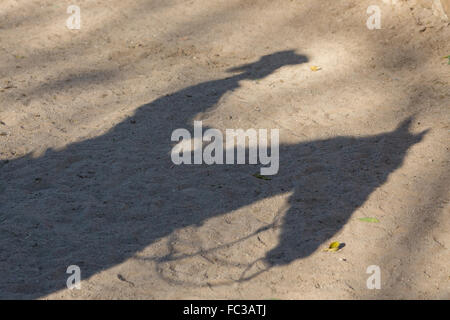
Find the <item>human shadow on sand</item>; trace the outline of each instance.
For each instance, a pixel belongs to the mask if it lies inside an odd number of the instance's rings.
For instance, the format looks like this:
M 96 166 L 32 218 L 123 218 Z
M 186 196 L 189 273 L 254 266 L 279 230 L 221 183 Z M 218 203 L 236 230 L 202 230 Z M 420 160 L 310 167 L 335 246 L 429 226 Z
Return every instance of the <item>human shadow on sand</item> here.
M 240 80 L 262 79 L 283 66 L 305 63 L 309 59 L 292 51 L 283 51 L 262 57 L 259 61 L 234 69 L 238 73 L 226 78 L 197 84 L 160 98 L 140 107 L 135 115 L 125 120 L 102 136 L 72 144 L 63 150 L 49 150 L 38 158 L 27 156 L 0 164 L 0 272 L 0 298 L 38 298 L 66 287 L 66 268 L 71 265 L 79 265 L 85 279 L 125 261 L 148 246 L 184 227 L 201 225 L 207 220 L 279 194 L 291 192 L 288 209 L 278 222 L 281 231 L 278 244 L 261 258 L 267 268 L 286 264 L 309 255 L 331 238 L 343 227 L 355 210 L 365 202 L 371 193 L 385 182 L 390 174 L 400 167 L 409 148 L 420 141 L 425 133 L 413 134 L 409 131 L 410 119 L 406 119 L 393 131 L 366 137 L 344 136 L 289 145 L 280 145 L 280 169 L 271 181 L 262 181 L 251 176 L 258 168 L 253 165 L 186 165 L 174 166 L 170 157 L 172 131 L 183 127 L 193 132 L 192 119 L 201 112 L 211 111 L 223 95 L 240 87 Z M 159 261 L 170 260 L 171 256 L 164 256 Z

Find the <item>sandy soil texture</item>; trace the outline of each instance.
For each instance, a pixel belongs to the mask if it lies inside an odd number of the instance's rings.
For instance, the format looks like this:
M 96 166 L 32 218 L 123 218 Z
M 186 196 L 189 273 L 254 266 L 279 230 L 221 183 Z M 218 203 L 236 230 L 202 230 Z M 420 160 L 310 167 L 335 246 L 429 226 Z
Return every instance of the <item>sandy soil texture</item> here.
M 247 0 L 76 0 L 1 0 L 0 13 L 0 298 L 41 299 L 384 299 L 450 299 L 450 215 L 449 198 L 450 66 L 444 56 L 450 55 L 450 22 L 433 14 L 433 8 L 410 1 L 352 0 L 347 1 Z M 180 127 L 193 131 L 193 121 L 201 120 L 205 129 L 280 129 L 280 170 L 269 180 L 256 178 L 260 165 L 174 165 L 170 159 L 172 131 Z M 67 267 L 79 265 L 82 279 L 80 291 L 66 289 Z M 81 29 L 72 31 L 66 27 L 68 5 L 81 7 Z M 377 4 L 381 11 L 381 29 L 367 29 L 368 6 Z M 367 289 L 368 266 L 380 266 L 381 289 Z M 337 252 L 324 252 L 332 240 L 346 245 Z M 379 222 L 361 221 L 365 217 L 377 218 Z

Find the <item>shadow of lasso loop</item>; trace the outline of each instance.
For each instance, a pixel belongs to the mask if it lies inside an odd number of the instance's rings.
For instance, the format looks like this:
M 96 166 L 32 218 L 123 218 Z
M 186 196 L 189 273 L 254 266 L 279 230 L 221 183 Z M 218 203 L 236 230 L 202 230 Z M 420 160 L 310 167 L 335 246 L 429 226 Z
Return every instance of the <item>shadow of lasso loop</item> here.
M 281 227 L 281 221 L 289 206 L 285 203 L 277 212 L 274 216 L 272 222 L 259 228 L 250 234 L 233 241 L 211 248 L 200 248 L 196 251 L 192 253 L 185 253 L 177 254 L 170 240 L 167 245 L 167 249 L 169 253 L 163 256 L 138 256 L 132 257 L 136 260 L 154 263 L 156 272 L 160 278 L 168 283 L 192 287 L 205 287 L 224 286 L 242 282 L 248 281 L 271 269 L 271 264 L 266 261 L 264 257 L 260 257 L 249 263 L 244 263 L 237 261 L 233 261 L 229 259 L 221 258 L 219 254 L 221 250 L 229 249 L 234 246 L 255 237 L 267 231 L 272 231 Z M 183 274 L 183 279 L 177 279 L 176 275 L 170 274 L 170 270 L 175 265 L 172 263 L 179 264 L 184 262 L 190 264 L 186 260 L 199 258 L 207 264 L 200 271 L 206 272 L 212 265 L 216 268 L 221 268 L 221 275 L 227 275 L 232 276 L 230 272 L 230 268 L 240 269 L 240 275 L 231 280 L 220 280 L 208 278 L 202 281 L 189 281 L 189 274 Z M 176 236 L 172 236 L 172 241 L 175 241 Z M 193 263 L 198 264 L 196 259 Z M 251 270 L 254 273 L 248 274 Z M 256 266 L 256 270 L 251 269 Z M 239 273 L 234 272 L 235 276 Z

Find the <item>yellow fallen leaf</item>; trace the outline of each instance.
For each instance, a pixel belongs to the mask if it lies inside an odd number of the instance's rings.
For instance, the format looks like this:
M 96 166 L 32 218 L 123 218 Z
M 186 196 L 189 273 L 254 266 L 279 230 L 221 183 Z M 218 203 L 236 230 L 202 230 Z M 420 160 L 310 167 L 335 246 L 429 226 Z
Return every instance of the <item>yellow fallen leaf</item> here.
M 340 243 L 338 242 L 332 242 L 327 249 L 323 250 L 326 251 L 331 252 L 335 252 L 339 250 L 340 246 Z
M 315 66 L 311 66 L 310 69 L 315 72 L 316 71 L 322 70 L 321 69 L 321 67 Z

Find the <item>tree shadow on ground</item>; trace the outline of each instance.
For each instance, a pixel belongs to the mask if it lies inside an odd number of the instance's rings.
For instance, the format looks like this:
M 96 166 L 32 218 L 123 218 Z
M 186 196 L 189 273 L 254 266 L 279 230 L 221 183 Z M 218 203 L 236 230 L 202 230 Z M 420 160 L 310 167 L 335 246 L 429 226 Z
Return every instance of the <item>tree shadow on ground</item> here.
M 425 133 L 413 134 L 409 132 L 410 119 L 404 120 L 394 131 L 366 137 L 341 137 L 280 146 L 280 171 L 269 181 L 262 181 L 251 176 L 260 167 L 253 165 L 186 165 L 174 166 L 170 157 L 172 131 L 183 127 L 193 132 L 192 119 L 201 112 L 211 111 L 223 95 L 240 87 L 239 81 L 264 78 L 283 66 L 305 63 L 309 59 L 292 51 L 282 51 L 263 57 L 257 62 L 234 69 L 238 73 L 227 78 L 201 83 L 160 98 L 139 108 L 134 116 L 125 120 L 102 136 L 70 145 L 65 150 L 49 150 L 38 158 L 27 156 L 0 164 L 0 221 L 2 249 L 0 253 L 0 298 L 37 298 L 66 287 L 66 270 L 69 265 L 80 265 L 83 280 L 126 260 L 146 247 L 184 227 L 201 225 L 208 219 L 282 193 L 291 192 L 287 213 L 277 222 L 281 229 L 279 243 L 262 258 L 267 268 L 286 264 L 309 255 L 341 229 L 356 209 L 364 203 L 371 193 L 385 182 L 391 173 L 400 167 L 409 148 L 420 141 Z M 170 256 L 164 256 L 159 261 L 170 260 Z

